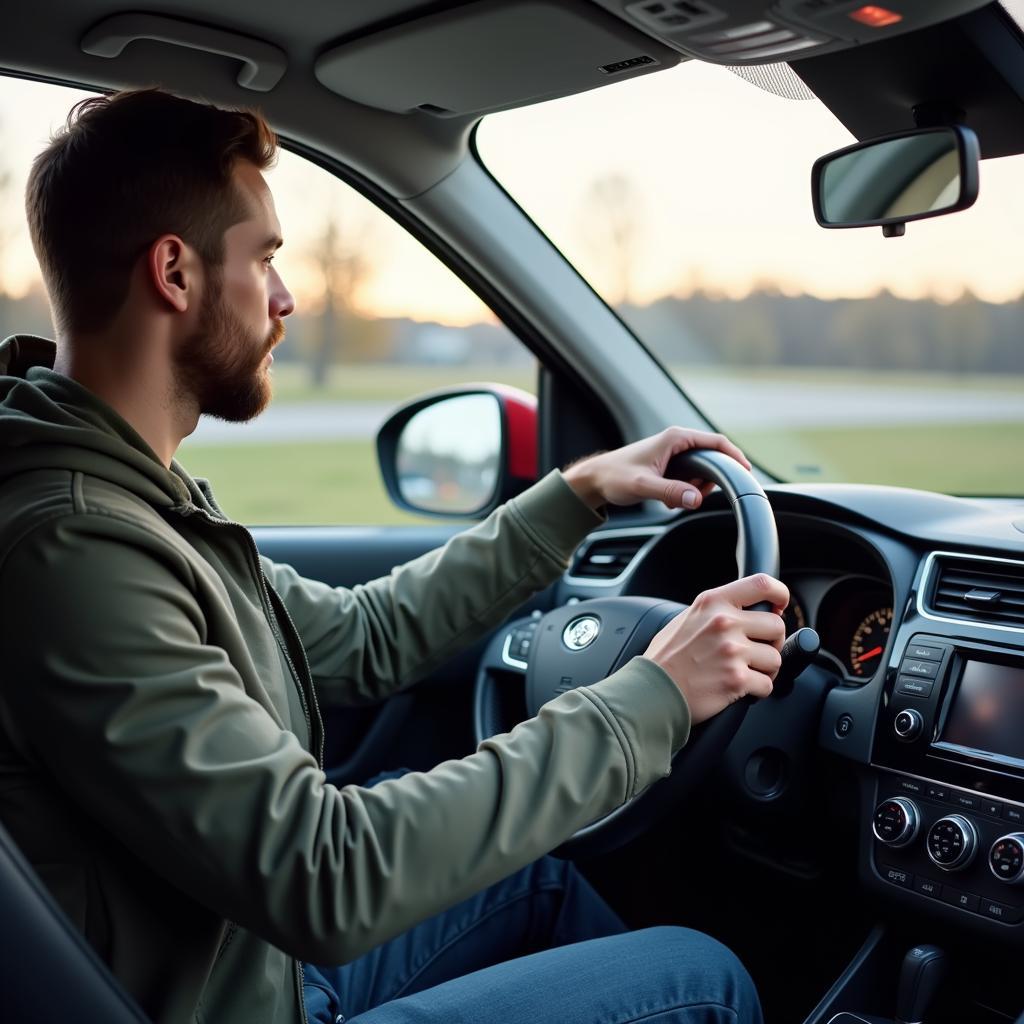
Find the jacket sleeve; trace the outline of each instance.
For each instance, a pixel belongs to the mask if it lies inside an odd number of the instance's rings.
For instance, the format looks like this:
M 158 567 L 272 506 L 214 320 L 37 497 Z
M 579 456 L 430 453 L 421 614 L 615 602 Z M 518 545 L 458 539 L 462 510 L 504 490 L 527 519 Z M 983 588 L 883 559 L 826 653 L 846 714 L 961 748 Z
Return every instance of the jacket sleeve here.
M 317 689 L 325 704 L 353 704 L 377 701 L 415 682 L 499 623 L 532 594 L 564 572 L 575 546 L 604 519 L 584 504 L 556 470 L 475 527 L 458 534 L 443 547 L 394 569 L 388 576 L 351 589 L 335 588 L 299 576 L 292 567 L 263 560 L 265 572 L 284 602 L 302 640 Z
M 512 732 L 486 741 L 474 755 L 368 789 L 331 787 L 311 756 L 249 696 L 222 650 L 205 642 L 203 615 L 188 585 L 188 566 L 143 529 L 97 514 L 54 519 L 22 541 L 0 570 L 0 636 L 5 654 L 5 679 L 0 694 L 0 721 L 25 757 L 56 780 L 90 817 L 183 892 L 289 953 L 314 962 L 346 962 L 524 865 L 668 772 L 672 752 L 686 740 L 687 707 L 672 681 L 649 660 L 636 658 L 607 680 L 560 696 Z

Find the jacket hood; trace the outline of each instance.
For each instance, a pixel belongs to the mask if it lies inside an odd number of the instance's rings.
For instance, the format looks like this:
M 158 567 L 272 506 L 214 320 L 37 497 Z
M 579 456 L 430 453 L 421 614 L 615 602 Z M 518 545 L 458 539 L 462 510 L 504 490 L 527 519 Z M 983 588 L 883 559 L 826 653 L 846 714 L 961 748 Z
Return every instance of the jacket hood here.
M 125 488 L 156 507 L 170 508 L 196 502 L 207 505 L 201 490 L 175 462 L 169 471 L 139 434 L 120 415 L 85 387 L 53 370 L 57 346 L 51 341 L 29 335 L 14 335 L 0 343 L 0 484 L 23 472 L 46 468 L 83 472 Z

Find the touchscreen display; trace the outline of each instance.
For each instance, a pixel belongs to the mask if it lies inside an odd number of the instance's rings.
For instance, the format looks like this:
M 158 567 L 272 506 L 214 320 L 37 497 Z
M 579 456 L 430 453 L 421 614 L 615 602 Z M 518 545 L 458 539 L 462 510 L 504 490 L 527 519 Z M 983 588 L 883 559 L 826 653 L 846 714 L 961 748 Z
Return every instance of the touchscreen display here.
M 1005 756 L 1024 761 L 1024 670 L 990 663 L 967 661 L 942 739 L 945 742 Z

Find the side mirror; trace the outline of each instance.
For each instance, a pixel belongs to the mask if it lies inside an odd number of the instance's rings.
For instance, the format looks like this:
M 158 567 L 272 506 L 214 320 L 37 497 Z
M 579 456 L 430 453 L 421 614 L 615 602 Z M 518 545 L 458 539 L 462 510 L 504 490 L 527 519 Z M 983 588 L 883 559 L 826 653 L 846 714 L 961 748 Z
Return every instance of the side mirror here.
M 423 396 L 399 408 L 380 428 L 377 438 L 378 459 L 387 493 L 399 507 L 418 513 L 449 518 L 481 518 L 537 480 L 537 402 L 533 395 L 504 385 L 482 384 L 449 388 Z
M 886 237 L 903 235 L 905 222 L 952 213 L 972 206 L 978 195 L 979 144 L 974 132 L 962 126 L 918 129 L 858 143 L 819 158 L 812 168 L 812 196 L 815 218 L 820 226 L 831 228 L 881 226 Z

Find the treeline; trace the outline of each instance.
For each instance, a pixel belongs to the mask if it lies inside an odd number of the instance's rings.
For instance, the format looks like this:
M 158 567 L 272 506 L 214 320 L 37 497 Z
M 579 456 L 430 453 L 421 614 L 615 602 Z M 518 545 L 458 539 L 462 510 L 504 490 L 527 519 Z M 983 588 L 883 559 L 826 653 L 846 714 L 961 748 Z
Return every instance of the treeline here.
M 664 363 L 671 365 L 805 366 L 957 373 L 1024 374 L 1024 299 L 1002 304 L 986 303 L 970 295 L 949 305 L 930 300 L 904 300 L 885 292 L 867 299 L 822 300 L 807 295 L 792 297 L 762 289 L 739 301 L 698 292 L 687 298 L 666 297 L 646 306 L 625 306 L 619 313 Z M 328 345 L 321 317 L 297 315 L 290 320 L 288 338 L 278 354 L 284 359 L 309 363 L 377 362 L 462 364 L 515 362 L 527 357 L 525 351 L 501 325 L 481 323 L 457 328 L 402 319 L 381 320 L 354 318 L 333 324 Z M 41 290 L 35 289 L 17 300 L 0 292 L 0 337 L 17 332 L 52 334 L 47 304 Z
M 867 299 L 824 300 L 805 295 L 790 297 L 774 291 L 756 291 L 743 300 L 722 299 L 698 292 L 687 298 L 666 297 L 644 307 L 626 307 L 619 311 L 630 326 L 667 365 L 811 366 L 963 373 L 1024 373 L 1024 300 L 993 305 L 970 295 L 948 305 L 932 300 L 904 300 L 886 292 Z

